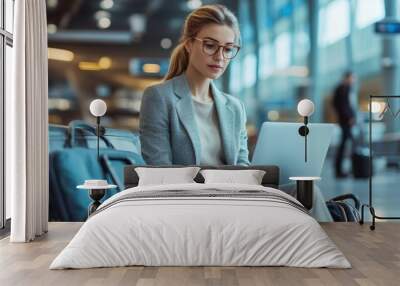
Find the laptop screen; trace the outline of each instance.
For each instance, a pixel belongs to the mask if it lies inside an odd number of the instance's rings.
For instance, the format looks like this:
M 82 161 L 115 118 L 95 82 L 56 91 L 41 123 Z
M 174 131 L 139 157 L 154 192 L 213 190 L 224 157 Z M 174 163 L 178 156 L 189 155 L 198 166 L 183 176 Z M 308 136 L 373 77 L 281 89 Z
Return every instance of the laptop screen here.
M 280 184 L 285 184 L 290 182 L 288 177 L 295 176 L 320 176 L 325 158 L 333 135 L 334 125 L 325 123 L 312 123 L 308 124 L 309 132 L 307 139 L 307 162 L 305 162 L 305 138 L 299 134 L 299 128 L 304 124 L 298 123 L 274 122 L 265 122 L 262 126 L 257 141 L 251 163 L 251 165 L 277 165 L 280 169 Z

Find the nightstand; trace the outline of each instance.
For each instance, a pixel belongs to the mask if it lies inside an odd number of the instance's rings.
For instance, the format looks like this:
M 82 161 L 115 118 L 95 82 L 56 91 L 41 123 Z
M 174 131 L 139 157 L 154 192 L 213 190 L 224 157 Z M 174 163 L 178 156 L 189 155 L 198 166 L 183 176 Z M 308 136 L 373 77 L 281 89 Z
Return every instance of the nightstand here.
M 85 189 L 89 191 L 89 195 L 93 202 L 89 205 L 88 210 L 88 216 L 89 216 L 94 212 L 95 212 L 100 205 L 101 204 L 100 200 L 104 197 L 106 190 L 118 187 L 116 185 L 106 184 L 107 185 L 96 186 L 88 184 L 87 185 L 85 181 L 85 184 L 77 186 L 78 189 Z
M 314 181 L 322 179 L 319 177 L 290 177 L 289 179 L 293 181 L 296 181 L 297 189 L 297 200 L 303 204 L 305 208 L 309 210 L 312 208 L 313 204 L 313 191 Z

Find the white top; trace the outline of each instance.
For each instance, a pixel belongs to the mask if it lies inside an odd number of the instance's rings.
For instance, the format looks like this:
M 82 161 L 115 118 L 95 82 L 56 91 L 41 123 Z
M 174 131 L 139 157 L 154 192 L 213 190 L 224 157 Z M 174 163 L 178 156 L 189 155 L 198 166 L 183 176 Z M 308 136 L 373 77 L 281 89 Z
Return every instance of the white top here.
M 310 181 L 319 180 L 322 178 L 320 177 L 289 177 L 290 180 L 299 181 Z
M 224 156 L 221 137 L 219 127 L 217 112 L 213 101 L 207 102 L 201 101 L 192 95 L 194 107 L 194 113 L 197 126 L 199 132 L 199 136 L 201 148 L 201 152 L 200 165 L 222 165 L 224 161 Z

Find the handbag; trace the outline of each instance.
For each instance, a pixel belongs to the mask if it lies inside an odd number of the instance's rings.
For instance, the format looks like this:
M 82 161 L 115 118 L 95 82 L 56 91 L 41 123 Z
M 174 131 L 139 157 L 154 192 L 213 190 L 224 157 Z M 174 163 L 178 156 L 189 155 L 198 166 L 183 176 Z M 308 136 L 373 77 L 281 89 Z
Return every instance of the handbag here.
M 330 199 L 326 203 L 332 217 L 335 222 L 360 222 L 360 200 L 353 194 L 350 193 L 342 195 Z M 353 204 L 350 203 L 349 200 L 353 201 Z

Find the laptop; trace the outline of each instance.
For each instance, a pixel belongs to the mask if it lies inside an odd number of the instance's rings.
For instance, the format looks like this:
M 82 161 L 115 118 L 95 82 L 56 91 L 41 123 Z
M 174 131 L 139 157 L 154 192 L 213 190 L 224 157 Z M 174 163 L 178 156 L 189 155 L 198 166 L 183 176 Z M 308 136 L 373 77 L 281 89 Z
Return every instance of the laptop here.
M 300 123 L 272 122 L 264 122 L 261 128 L 253 155 L 251 165 L 277 165 L 280 169 L 280 184 L 286 184 L 290 182 L 289 177 L 294 176 L 321 176 L 322 169 L 333 134 L 334 125 L 326 123 L 312 123 L 308 124 L 309 132 L 307 139 L 307 162 L 305 162 L 305 142 L 304 137 L 299 134 L 298 129 L 304 124 Z

